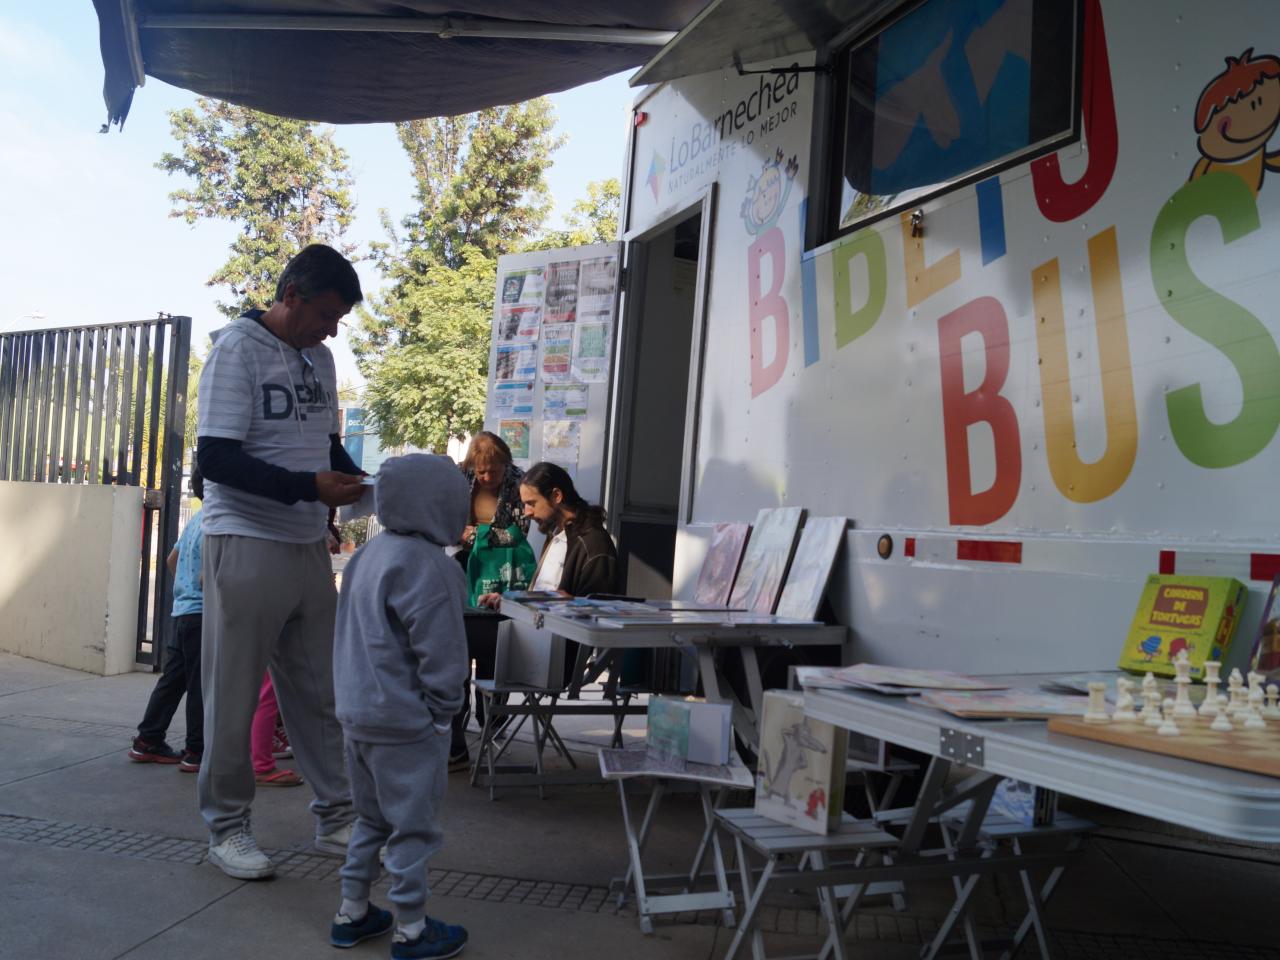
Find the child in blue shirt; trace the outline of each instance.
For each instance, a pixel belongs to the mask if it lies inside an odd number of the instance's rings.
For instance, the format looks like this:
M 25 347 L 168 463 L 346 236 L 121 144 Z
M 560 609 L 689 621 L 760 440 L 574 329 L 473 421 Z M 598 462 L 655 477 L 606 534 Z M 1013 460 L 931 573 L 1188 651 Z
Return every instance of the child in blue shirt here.
M 198 772 L 203 754 L 203 703 L 201 687 L 201 641 L 203 602 L 201 575 L 202 551 L 202 521 L 198 510 L 188 521 L 177 543 L 165 562 L 174 579 L 172 616 L 173 630 L 166 654 L 162 675 L 153 690 L 128 754 L 130 761 L 142 763 L 178 764 L 183 772 Z M 167 745 L 165 737 L 180 700 L 186 695 L 186 749 L 180 754 Z M 191 493 L 203 501 L 203 479 L 197 466 L 192 466 Z

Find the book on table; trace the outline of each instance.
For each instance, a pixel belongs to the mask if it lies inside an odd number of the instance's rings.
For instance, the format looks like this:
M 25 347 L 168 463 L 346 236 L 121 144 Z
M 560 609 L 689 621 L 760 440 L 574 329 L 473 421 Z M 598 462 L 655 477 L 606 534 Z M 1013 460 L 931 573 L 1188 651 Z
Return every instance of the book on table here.
M 1233 578 L 1171 574 L 1153 574 L 1147 578 L 1119 660 L 1119 668 L 1138 674 L 1150 672 L 1158 676 L 1175 677 L 1175 660 L 1184 650 L 1190 662 L 1192 679 L 1202 679 L 1205 661 L 1221 661 L 1228 651 L 1248 595 L 1246 586 Z
M 755 813 L 815 834 L 825 834 L 839 826 L 843 810 L 848 734 L 843 729 L 805 715 L 803 694 L 779 690 L 764 691 L 759 728 L 759 759 L 757 767 Z
M 731 706 L 724 703 L 709 703 L 705 699 L 651 696 L 647 706 L 646 746 L 649 752 L 699 764 L 718 765 L 728 762 L 731 750 Z

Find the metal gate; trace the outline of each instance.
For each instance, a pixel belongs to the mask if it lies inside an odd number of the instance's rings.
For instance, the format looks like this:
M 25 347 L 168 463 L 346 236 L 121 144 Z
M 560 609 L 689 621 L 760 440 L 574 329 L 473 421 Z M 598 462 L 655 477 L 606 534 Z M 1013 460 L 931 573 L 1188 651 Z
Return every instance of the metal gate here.
M 183 450 L 191 318 L 164 316 L 141 322 L 16 332 L 0 335 L 0 481 L 144 486 L 136 647 L 136 661 L 158 667 L 170 632 L 171 583 L 163 573 L 163 561 L 176 541 L 183 482 Z M 152 624 L 150 644 L 147 638 L 148 621 Z M 153 583 L 153 547 L 156 560 Z

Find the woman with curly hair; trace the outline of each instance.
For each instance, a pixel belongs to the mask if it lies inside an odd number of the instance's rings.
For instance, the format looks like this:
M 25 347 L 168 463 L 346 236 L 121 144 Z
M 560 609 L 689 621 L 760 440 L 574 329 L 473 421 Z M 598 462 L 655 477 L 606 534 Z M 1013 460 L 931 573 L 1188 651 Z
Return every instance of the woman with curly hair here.
M 457 557 L 467 571 L 469 601 L 474 606 L 480 596 L 527 588 L 536 566 L 533 552 L 525 537 L 528 528 L 519 491 L 524 472 L 514 465 L 510 449 L 504 440 L 494 433 L 486 431 L 474 435 L 461 468 L 471 485 L 470 515 Z M 476 677 L 491 677 L 493 673 L 496 639 L 495 623 L 491 617 L 469 618 L 467 636 L 470 657 L 476 662 Z M 450 769 L 462 769 L 470 764 L 465 732 L 469 716 L 469 680 L 464 682 L 464 706 L 454 719 L 450 756 Z M 482 722 L 480 700 L 477 696 L 475 707 L 478 721 Z

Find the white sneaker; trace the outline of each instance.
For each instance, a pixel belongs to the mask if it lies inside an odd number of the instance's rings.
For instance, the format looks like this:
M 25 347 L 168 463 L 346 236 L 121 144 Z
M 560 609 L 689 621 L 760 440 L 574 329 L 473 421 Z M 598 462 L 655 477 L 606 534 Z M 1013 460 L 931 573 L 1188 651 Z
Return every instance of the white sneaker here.
M 353 824 L 348 823 L 327 834 L 315 834 L 315 848 L 322 852 L 338 856 L 345 856 L 353 832 Z
M 247 828 L 243 828 L 218 844 L 210 844 L 208 860 L 232 878 L 251 880 L 268 878 L 274 875 L 275 866 L 261 850 Z

